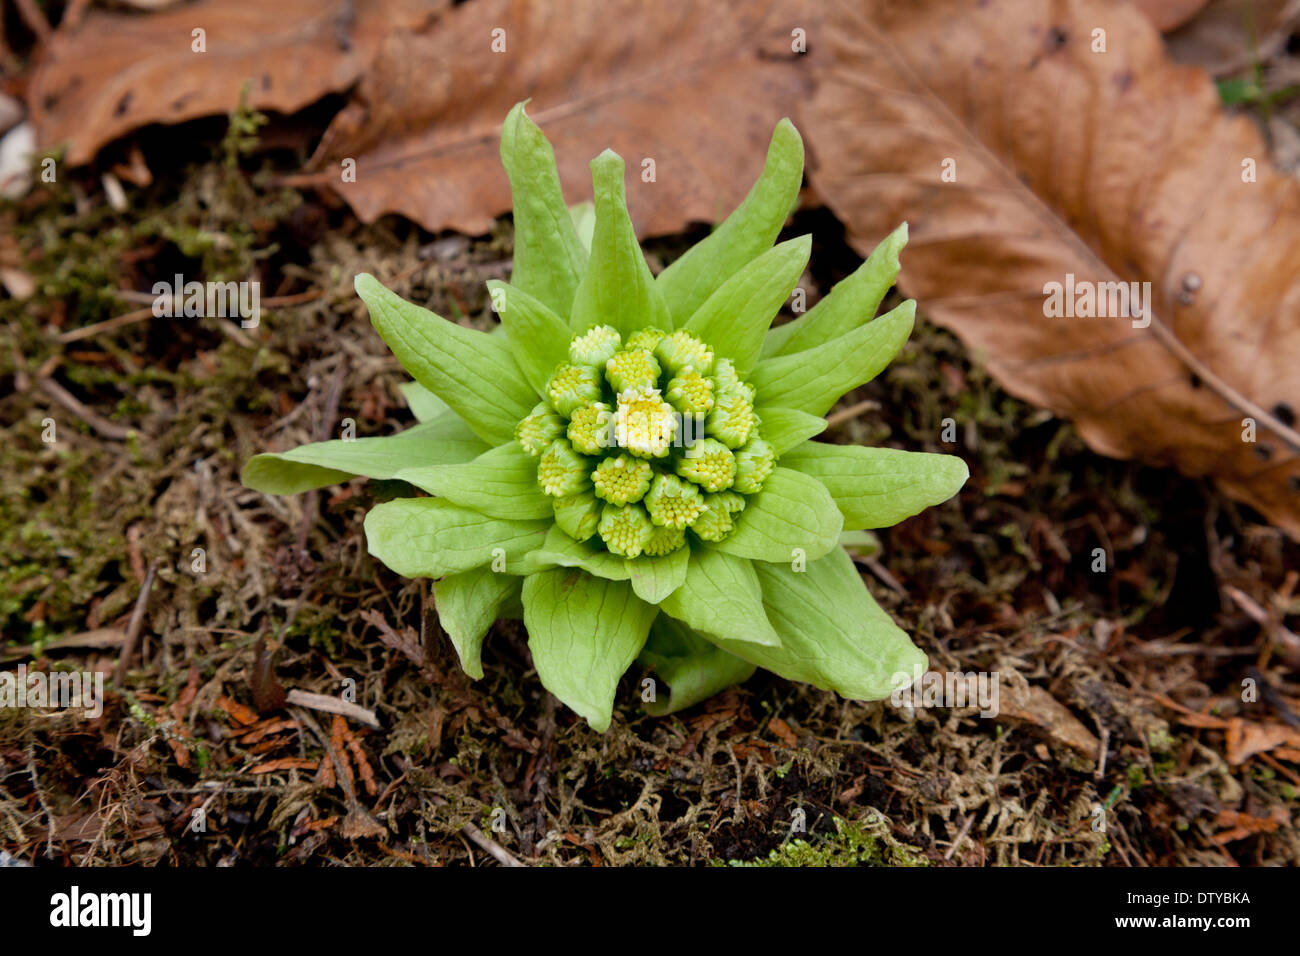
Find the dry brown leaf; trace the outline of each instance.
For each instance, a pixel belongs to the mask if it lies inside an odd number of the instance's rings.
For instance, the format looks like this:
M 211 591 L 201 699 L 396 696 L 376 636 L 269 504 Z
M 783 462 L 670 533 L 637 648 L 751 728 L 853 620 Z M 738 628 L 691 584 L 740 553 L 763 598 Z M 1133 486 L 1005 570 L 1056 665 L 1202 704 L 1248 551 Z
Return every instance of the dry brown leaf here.
M 1300 747 L 1300 731 L 1277 723 L 1262 724 L 1245 721 L 1239 718 L 1232 718 L 1229 723 L 1226 735 L 1226 755 L 1230 764 L 1239 765 L 1254 755 L 1272 750 L 1281 746 Z
M 511 209 L 508 182 L 498 159 L 500 125 L 515 102 L 532 96 L 529 112 L 554 144 L 565 194 L 572 202 L 591 195 L 589 161 L 608 146 L 628 161 L 628 205 L 641 235 L 672 233 L 690 222 L 719 220 L 742 198 L 759 169 L 774 125 L 782 116 L 792 115 L 809 90 L 808 58 L 792 52 L 793 30 L 806 30 L 810 46 L 818 36 L 800 0 L 771 0 L 725 9 L 705 0 L 660 4 L 629 0 L 476 0 L 452 10 L 433 32 L 391 34 L 352 104 L 336 117 L 317 153 L 315 181 L 335 187 L 363 220 L 372 221 L 387 212 L 400 212 L 432 230 L 449 228 L 475 234 L 488 232 L 496 216 Z M 356 159 L 356 182 L 341 183 L 340 160 Z M 655 182 L 643 181 L 645 159 L 654 159 Z M 505 52 L 492 52 L 493 40 L 505 43 Z
M 1169 63 L 1155 30 L 1134 7 L 1106 0 L 991 0 L 978 6 L 953 0 L 837 4 L 827 33 L 836 41 L 836 59 L 805 115 L 814 184 L 863 254 L 903 219 L 912 225 L 899 284 L 933 319 L 957 332 L 1010 392 L 1074 420 L 1083 439 L 1103 454 L 1173 465 L 1189 475 L 1213 475 L 1226 493 L 1252 504 L 1293 535 L 1300 535 L 1300 436 L 1294 429 L 1300 382 L 1300 185 L 1270 169 L 1264 144 L 1250 120 L 1225 117 L 1205 73 Z M 1045 318 L 1045 283 L 1064 283 L 1068 273 L 1081 282 L 1150 281 L 1153 306 L 1149 328 L 1135 328 L 1130 318 Z M 1092 53 L 1093 29 L 1106 30 L 1107 53 Z M 1258 442 L 1243 442 L 1243 418 L 1257 422 Z M 1256 161 L 1257 182 L 1242 182 L 1245 159 Z M 941 180 L 945 158 L 955 162 L 956 182 Z
M 1196 16 L 1206 5 L 1209 0 L 1134 0 L 1135 4 L 1159 30 L 1166 31 L 1176 28 Z
M 243 85 L 249 83 L 249 103 L 256 109 L 293 112 L 329 93 L 348 89 L 366 69 L 383 38 L 391 31 L 415 31 L 427 27 L 450 0 L 274 0 L 202 0 L 148 15 L 91 10 L 78 25 L 58 29 L 43 52 L 28 91 L 28 101 L 41 149 L 67 143 L 66 161 L 75 166 L 89 162 L 101 146 L 130 131 L 151 123 L 174 124 L 200 116 L 226 113 L 238 104 Z M 205 53 L 194 52 L 193 30 L 203 29 Z
M 1070 711 L 1043 688 L 1028 684 L 1018 677 L 1003 682 L 999 692 L 999 717 L 1025 722 L 1038 727 L 1059 743 L 1063 744 L 1096 761 L 1099 756 L 1099 741 Z

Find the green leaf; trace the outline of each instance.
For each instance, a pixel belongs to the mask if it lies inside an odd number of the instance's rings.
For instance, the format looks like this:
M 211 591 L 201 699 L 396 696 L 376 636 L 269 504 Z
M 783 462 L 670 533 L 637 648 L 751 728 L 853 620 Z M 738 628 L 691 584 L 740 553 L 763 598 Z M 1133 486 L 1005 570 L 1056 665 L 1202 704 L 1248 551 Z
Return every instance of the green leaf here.
M 582 245 L 589 254 L 593 240 L 596 217 L 594 203 L 589 201 L 581 201 L 570 206 L 569 211 L 575 230 Z
M 712 346 L 716 355 L 731 359 L 739 376 L 746 377 L 759 357 L 765 332 L 796 285 L 807 264 L 811 248 L 811 236 L 805 235 L 779 244 L 751 261 L 729 278 L 697 309 L 684 326 Z
M 503 125 L 501 141 L 501 158 L 511 185 L 515 234 L 512 283 L 544 304 L 559 316 L 568 317 L 576 292 L 586 268 L 587 256 L 564 201 L 553 150 L 542 131 L 526 114 L 524 100 L 512 109 Z
M 679 711 L 707 699 L 729 687 L 747 680 L 754 672 L 756 666 L 725 651 L 706 640 L 681 623 L 661 614 L 652 625 L 649 637 L 637 661 L 651 670 L 668 686 L 669 693 L 665 696 L 660 688 L 656 688 L 656 700 L 647 703 L 646 709 L 651 715 L 660 716 Z
M 245 463 L 241 473 L 241 481 L 245 486 L 267 494 L 288 495 L 344 482 L 360 476 L 377 479 L 396 478 L 396 473 L 417 463 L 432 462 L 451 464 L 469 461 L 489 447 L 473 436 L 456 440 L 427 438 L 417 430 L 428 426 L 417 426 L 399 435 L 312 443 L 281 453 L 268 453 L 255 456 Z
M 576 293 L 570 324 L 573 332 L 582 332 L 595 325 L 604 324 L 612 326 L 624 336 L 646 327 L 671 328 L 668 313 L 641 251 L 626 207 L 623 160 L 609 149 L 591 161 L 595 198 L 596 219 L 591 255 L 587 271 Z
M 438 420 L 445 415 L 454 415 L 449 406 L 426 388 L 417 382 L 412 381 L 401 384 L 398 388 L 416 419 L 422 423 Z
M 543 685 L 588 722 L 594 731 L 604 733 L 611 723 L 613 702 L 619 680 L 643 648 L 657 608 L 638 599 L 627 582 L 607 581 L 575 569 L 542 571 L 525 578 L 523 589 L 524 619 L 534 663 Z
M 774 130 L 763 171 L 745 199 L 717 229 L 660 273 L 656 281 L 676 327 L 686 323 L 696 311 L 728 278 L 771 246 L 797 202 L 803 171 L 803 144 L 797 131 L 789 119 L 782 119 Z
M 913 325 L 916 302 L 908 300 L 890 312 L 834 340 L 808 350 L 761 360 L 749 378 L 755 388 L 757 409 L 762 416 L 766 406 L 789 407 L 815 415 L 824 415 L 843 394 L 869 381 L 889 364 L 905 343 Z
M 729 537 L 708 546 L 731 555 L 758 561 L 788 564 L 798 559 L 814 561 L 835 547 L 844 522 L 829 492 L 818 480 L 792 469 L 777 465 L 758 494 L 748 498 L 746 507 L 736 518 L 737 528 Z
M 385 288 L 372 275 L 362 273 L 355 278 L 356 290 L 369 308 L 372 323 L 409 374 L 449 405 L 479 436 L 493 446 L 511 440 L 516 424 L 531 411 L 537 398 L 511 354 L 507 339 L 456 325 L 423 308 L 407 302 Z
M 637 596 L 651 604 L 658 604 L 680 587 L 687 575 L 691 552 L 686 545 L 666 555 L 658 556 L 643 556 L 633 559 L 625 559 L 629 573 L 629 579 Z
M 683 584 L 660 603 L 661 611 L 699 631 L 716 638 L 770 645 L 779 645 L 779 639 L 769 623 L 761 605 L 762 596 L 758 576 L 751 561 L 707 547 L 696 550 L 692 555 Z
M 542 397 L 546 385 L 558 365 L 568 360 L 568 344 L 572 335 L 566 322 L 538 300 L 510 284 L 496 280 L 488 280 L 487 284 L 517 363 L 538 395 Z
M 827 488 L 844 517 L 844 528 L 851 530 L 888 527 L 950 498 L 958 492 L 969 476 L 968 467 L 962 459 L 954 456 L 879 448 L 808 442 L 792 451 L 781 460 L 783 464 L 820 481 Z
M 762 437 L 772 446 L 774 454 L 778 457 L 824 431 L 828 424 L 827 420 L 823 417 L 792 409 L 776 407 L 765 407 L 761 416 L 762 425 L 761 430 Z
M 908 674 L 908 683 L 926 668 L 926 657 L 876 603 L 867 590 L 846 552 L 838 547 L 800 572 L 776 565 L 756 565 L 768 618 L 782 641 L 776 648 L 735 641 L 715 641 L 721 648 L 790 680 L 805 682 L 855 700 L 884 699 L 892 693 L 894 674 Z
M 855 272 L 834 286 L 828 294 L 806 313 L 793 321 L 771 329 L 766 336 L 762 350 L 763 357 L 793 353 L 815 347 L 840 337 L 872 319 L 884 296 L 893 285 L 899 271 L 899 253 L 908 240 L 908 225 L 904 223 L 879 244 Z
M 840 546 L 855 552 L 864 557 L 874 556 L 882 550 L 878 537 L 869 531 L 860 530 L 843 531 L 839 537 Z
M 526 453 L 514 440 L 485 452 L 473 460 L 462 464 L 433 465 L 403 469 L 393 476 L 430 493 L 491 517 L 515 520 L 538 520 L 550 518 L 553 514 L 552 499 L 542 492 L 537 483 L 537 460 Z
M 548 523 L 539 521 L 509 521 L 491 518 L 441 498 L 396 499 L 377 505 L 367 514 L 364 524 L 369 552 L 395 572 L 406 577 L 443 577 L 497 562 L 499 570 L 511 574 L 522 573 L 522 563 L 528 552 L 541 546 Z
M 481 651 L 485 637 L 491 626 L 521 594 L 522 578 L 492 571 L 488 566 L 478 568 L 446 577 L 434 584 L 435 601 L 439 620 L 455 647 L 465 674 L 476 680 L 482 678 Z
M 629 580 L 631 573 L 626 559 L 596 547 L 598 539 L 594 538 L 580 543 L 557 527 L 551 526 L 541 546 L 528 555 L 523 566 L 523 573 L 527 574 L 555 567 L 580 568 L 596 576 L 611 580 Z

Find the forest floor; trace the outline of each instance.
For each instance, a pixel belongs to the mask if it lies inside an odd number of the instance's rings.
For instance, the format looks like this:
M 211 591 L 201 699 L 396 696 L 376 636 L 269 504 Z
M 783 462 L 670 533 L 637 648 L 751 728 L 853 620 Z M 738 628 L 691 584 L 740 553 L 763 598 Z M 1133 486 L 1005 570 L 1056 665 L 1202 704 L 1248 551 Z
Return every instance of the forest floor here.
M 0 252 L 37 280 L 28 300 L 0 299 L 0 664 L 104 672 L 109 694 L 101 717 L 34 708 L 0 708 L 0 848 L 31 864 L 298 865 L 629 864 L 1136 865 L 1299 865 L 1300 695 L 1293 676 L 1299 547 L 1198 479 L 1093 455 L 1068 424 L 1005 395 L 957 340 L 924 320 L 890 370 L 840 403 L 825 439 L 961 454 L 973 473 L 961 496 L 881 534 L 883 553 L 860 566 L 869 589 L 942 671 L 997 673 L 1001 712 L 852 702 L 762 673 L 709 702 L 665 719 L 641 713 L 636 669 L 623 680 L 613 728 L 599 736 L 540 688 L 519 623 L 499 622 L 484 648 L 484 680 L 470 683 L 438 625 L 427 582 L 402 580 L 367 555 L 361 523 L 368 506 L 400 489 L 365 480 L 281 500 L 241 488 L 237 472 L 250 455 L 335 435 L 348 418 L 359 436 L 393 434 L 413 420 L 396 387 L 405 379 L 352 291 L 352 275 L 364 270 L 439 314 L 482 327 L 491 322 L 484 281 L 509 275 L 512 235 L 507 219 L 489 237 L 431 236 L 394 217 L 366 227 L 330 198 L 278 187 L 274 153 L 252 157 L 230 136 L 156 176 L 125 212 L 73 182 L 44 187 L 0 213 Z M 177 273 L 219 280 L 261 276 L 263 318 L 255 329 L 227 319 L 152 318 L 150 287 Z M 809 305 L 857 263 L 827 211 L 799 213 L 786 234 L 814 233 Z M 286 689 L 337 696 L 348 679 L 378 728 L 284 701 Z M 648 243 L 657 272 L 699 234 Z M 122 682 L 113 678 L 137 606 L 140 636 Z

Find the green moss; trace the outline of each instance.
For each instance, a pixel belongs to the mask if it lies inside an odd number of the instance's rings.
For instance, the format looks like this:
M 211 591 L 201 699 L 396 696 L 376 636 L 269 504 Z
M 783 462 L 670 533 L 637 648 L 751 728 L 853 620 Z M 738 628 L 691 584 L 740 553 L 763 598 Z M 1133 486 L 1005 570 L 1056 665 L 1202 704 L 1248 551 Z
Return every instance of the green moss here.
M 847 821 L 835 816 L 836 834 L 810 839 L 794 839 L 771 851 L 766 858 L 749 861 L 733 860 L 726 861 L 725 865 L 743 867 L 841 867 L 864 866 L 927 866 L 928 862 L 914 852 L 904 847 L 888 836 L 888 830 L 883 820 L 872 824 L 861 821 Z M 719 860 L 715 865 L 724 865 Z

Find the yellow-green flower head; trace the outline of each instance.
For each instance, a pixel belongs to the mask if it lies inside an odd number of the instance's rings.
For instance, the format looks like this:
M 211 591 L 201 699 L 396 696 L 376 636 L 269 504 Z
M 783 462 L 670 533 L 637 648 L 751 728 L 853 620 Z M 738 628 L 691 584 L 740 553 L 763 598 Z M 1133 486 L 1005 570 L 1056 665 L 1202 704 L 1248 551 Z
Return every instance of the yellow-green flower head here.
M 557 497 L 571 495 L 589 488 L 591 466 L 588 460 L 579 455 L 566 439 L 557 439 L 551 443 L 538 461 L 538 481 L 545 493 Z
M 685 415 L 705 415 L 714 407 L 714 381 L 698 372 L 692 367 L 688 366 L 668 382 L 664 394 L 665 399 L 675 409 Z
M 716 439 L 706 438 L 690 446 L 676 462 L 677 474 L 689 480 L 707 492 L 719 492 L 731 486 L 736 472 L 736 462 L 732 451 Z
M 683 529 L 689 526 L 705 509 L 704 498 L 698 487 L 672 474 L 659 474 L 655 478 L 644 499 L 645 507 L 654 525 Z
M 567 431 L 568 438 L 576 450 L 583 454 L 593 456 L 600 455 L 605 449 L 613 444 L 614 419 L 610 406 L 602 402 L 597 402 L 580 408 L 573 412 Z
M 530 415 L 520 421 L 515 430 L 516 439 L 527 453 L 535 457 L 544 452 L 551 442 L 565 433 L 565 423 L 555 412 L 544 403 L 539 403 L 534 408 Z
M 759 438 L 751 441 L 735 453 L 736 465 L 736 473 L 733 485 L 736 491 L 746 494 L 755 494 L 761 491 L 763 485 L 772 472 L 775 461 L 775 456 L 771 447 L 765 440 Z
M 727 537 L 735 528 L 735 515 L 745 508 L 745 497 L 733 492 L 723 492 L 718 494 L 709 494 L 704 497 L 706 509 L 691 526 L 691 530 L 704 541 L 718 542 Z
M 661 371 L 660 365 L 651 352 L 643 348 L 627 348 L 616 353 L 605 362 L 605 375 L 610 385 L 617 394 L 632 390 L 656 389 Z
M 639 501 L 649 489 L 654 473 L 649 462 L 624 454 L 611 458 L 604 458 L 592 473 L 595 495 L 613 504 L 621 505 Z
M 639 557 L 654 536 L 654 528 L 644 508 L 637 504 L 622 505 L 606 504 L 603 509 L 598 528 L 599 534 L 610 552 L 630 558 Z
M 719 391 L 732 389 L 742 383 L 735 369 L 734 363 L 728 358 L 718 358 L 713 369 L 713 377 Z
M 663 400 L 657 387 L 644 386 L 626 390 L 619 395 L 615 431 L 618 446 L 641 458 L 662 458 L 667 456 L 677 431 L 678 419 L 670 405 Z
M 651 557 L 659 557 L 671 553 L 686 544 L 685 531 L 681 529 L 665 526 L 654 526 L 652 534 L 644 546 L 643 553 Z
M 643 348 L 653 352 L 657 345 L 668 333 L 656 328 L 646 328 L 638 331 L 629 336 L 625 346 L 630 349 Z
M 552 406 L 561 416 L 568 418 L 579 408 L 596 402 L 601 398 L 603 384 L 599 370 L 594 367 L 582 365 L 564 364 L 558 368 L 548 383 L 546 390 Z
M 669 374 L 676 375 L 689 366 L 701 374 L 709 374 L 712 370 L 714 359 L 713 351 L 693 333 L 683 329 L 678 329 L 660 340 L 655 348 L 654 353 L 663 367 Z
M 723 389 L 715 398 L 715 403 L 706 420 L 706 432 L 732 449 L 737 449 L 748 443 L 757 423 L 751 397 L 742 384 Z
M 600 325 L 590 329 L 585 333 L 576 337 L 569 343 L 569 358 L 574 364 L 601 367 L 611 358 L 621 345 L 621 337 L 615 329 L 607 325 Z
M 586 541 L 596 533 L 602 505 L 590 491 L 581 491 L 576 493 L 553 499 L 553 510 L 557 526 L 568 535 L 578 541 Z

